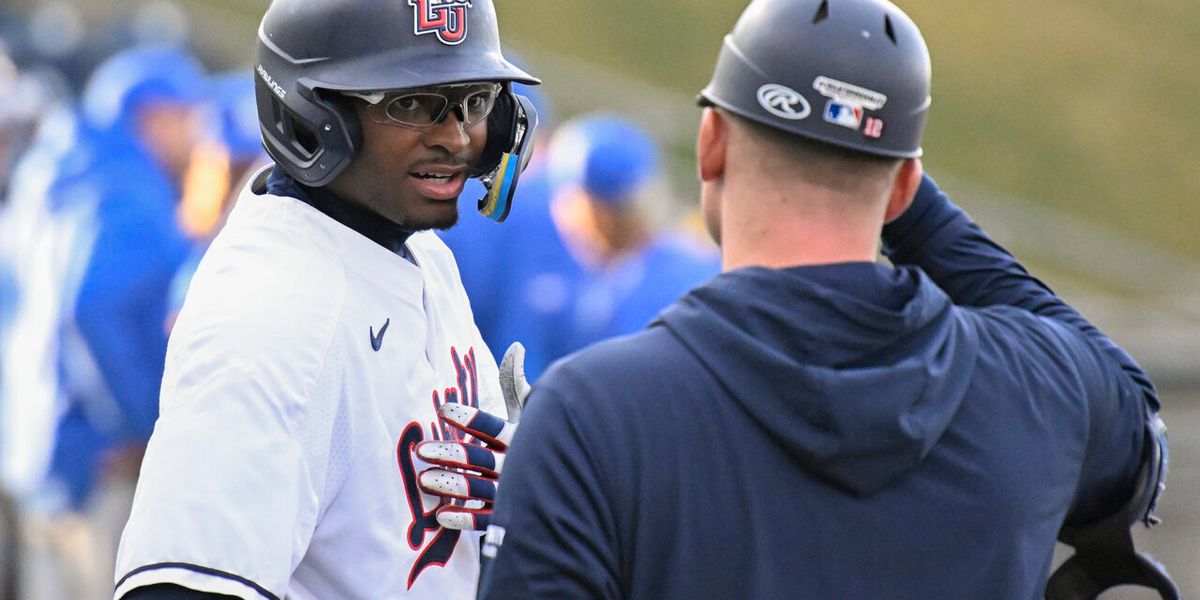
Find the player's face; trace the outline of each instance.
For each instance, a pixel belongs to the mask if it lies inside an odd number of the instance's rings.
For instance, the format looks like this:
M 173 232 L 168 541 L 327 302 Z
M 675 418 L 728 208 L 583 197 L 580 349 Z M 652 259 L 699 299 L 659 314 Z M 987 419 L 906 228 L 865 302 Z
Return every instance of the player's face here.
M 419 128 L 399 126 L 382 122 L 366 114 L 370 109 L 365 103 L 356 102 L 362 133 L 362 147 L 347 169 L 330 186 L 331 190 L 343 198 L 355 201 L 408 230 L 445 229 L 454 225 L 458 218 L 458 199 L 467 179 L 467 172 L 477 163 L 486 141 L 487 129 L 486 118 L 466 126 L 452 109 L 441 122 Z
M 139 135 L 155 157 L 176 180 L 180 180 L 189 166 L 199 130 L 199 114 L 192 106 L 166 102 L 151 102 L 140 111 L 137 121 Z

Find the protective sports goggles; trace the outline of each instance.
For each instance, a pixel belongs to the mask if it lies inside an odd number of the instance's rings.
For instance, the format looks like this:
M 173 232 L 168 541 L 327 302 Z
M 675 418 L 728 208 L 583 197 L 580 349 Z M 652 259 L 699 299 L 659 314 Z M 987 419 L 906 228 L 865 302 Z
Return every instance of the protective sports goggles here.
M 472 83 L 468 84 L 447 85 L 391 92 L 351 93 L 347 95 L 364 100 L 368 105 L 363 114 L 374 123 L 386 125 L 423 129 L 442 122 L 452 110 L 464 126 L 471 126 L 483 121 L 489 116 L 502 89 L 500 83 Z

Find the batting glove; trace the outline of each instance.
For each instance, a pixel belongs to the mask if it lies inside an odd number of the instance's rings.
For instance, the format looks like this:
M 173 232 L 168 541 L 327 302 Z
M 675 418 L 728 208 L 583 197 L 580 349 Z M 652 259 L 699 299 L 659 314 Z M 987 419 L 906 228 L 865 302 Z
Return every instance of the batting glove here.
M 458 442 L 423 442 L 415 448 L 418 458 L 437 466 L 424 470 L 418 478 L 418 485 L 425 492 L 448 500 L 435 513 L 441 527 L 457 530 L 485 530 L 489 524 L 498 481 L 503 468 L 504 455 L 516 430 L 524 402 L 530 391 L 524 372 L 525 349 L 518 341 L 507 349 L 500 366 L 500 382 L 508 415 L 506 420 L 476 408 L 456 403 L 443 404 L 439 409 L 440 418 L 452 426 L 485 443 L 486 447 Z

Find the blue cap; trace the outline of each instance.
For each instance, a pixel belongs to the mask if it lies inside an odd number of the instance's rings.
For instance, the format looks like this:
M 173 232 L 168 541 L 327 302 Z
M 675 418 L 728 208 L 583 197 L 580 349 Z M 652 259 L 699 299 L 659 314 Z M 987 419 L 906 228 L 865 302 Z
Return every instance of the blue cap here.
M 586 118 L 566 123 L 554 136 L 550 149 L 550 166 L 552 177 L 556 185 L 578 185 L 595 198 L 610 205 L 622 205 L 631 199 L 632 193 L 658 173 L 659 161 L 657 145 L 644 129 L 626 120 L 617 117 L 599 116 Z
M 135 115 L 147 104 L 154 101 L 195 104 L 201 101 L 204 93 L 205 77 L 203 68 L 195 57 L 180 48 L 154 45 L 134 48 L 120 52 L 104 62 L 89 79 L 84 91 L 83 112 L 90 125 L 100 131 L 131 130 Z

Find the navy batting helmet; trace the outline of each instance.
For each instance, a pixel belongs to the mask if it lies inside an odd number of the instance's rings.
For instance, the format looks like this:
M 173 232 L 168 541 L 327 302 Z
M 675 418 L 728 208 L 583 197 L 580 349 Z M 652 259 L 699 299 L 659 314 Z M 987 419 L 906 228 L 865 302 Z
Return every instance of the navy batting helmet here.
M 888 0 L 753 0 L 723 43 L 712 80 L 700 94 L 700 100 L 756 122 L 822 142 L 875 155 L 902 158 L 921 156 L 921 139 L 930 102 L 930 63 L 927 47 L 915 23 Z
M 488 121 L 488 144 L 472 176 L 480 177 L 491 192 L 480 203 L 480 211 L 499 221 L 506 216 L 513 186 L 528 157 L 537 115 L 529 101 L 512 93 L 511 83 L 539 84 L 539 80 L 507 61 L 502 54 L 495 11 L 490 0 L 274 0 L 261 22 L 257 40 L 256 90 L 259 118 L 265 147 L 277 164 L 298 181 L 310 186 L 326 186 L 346 167 L 360 145 L 360 128 L 351 106 L 342 99 L 341 94 L 376 92 L 461 83 L 493 81 L 505 84 Z

